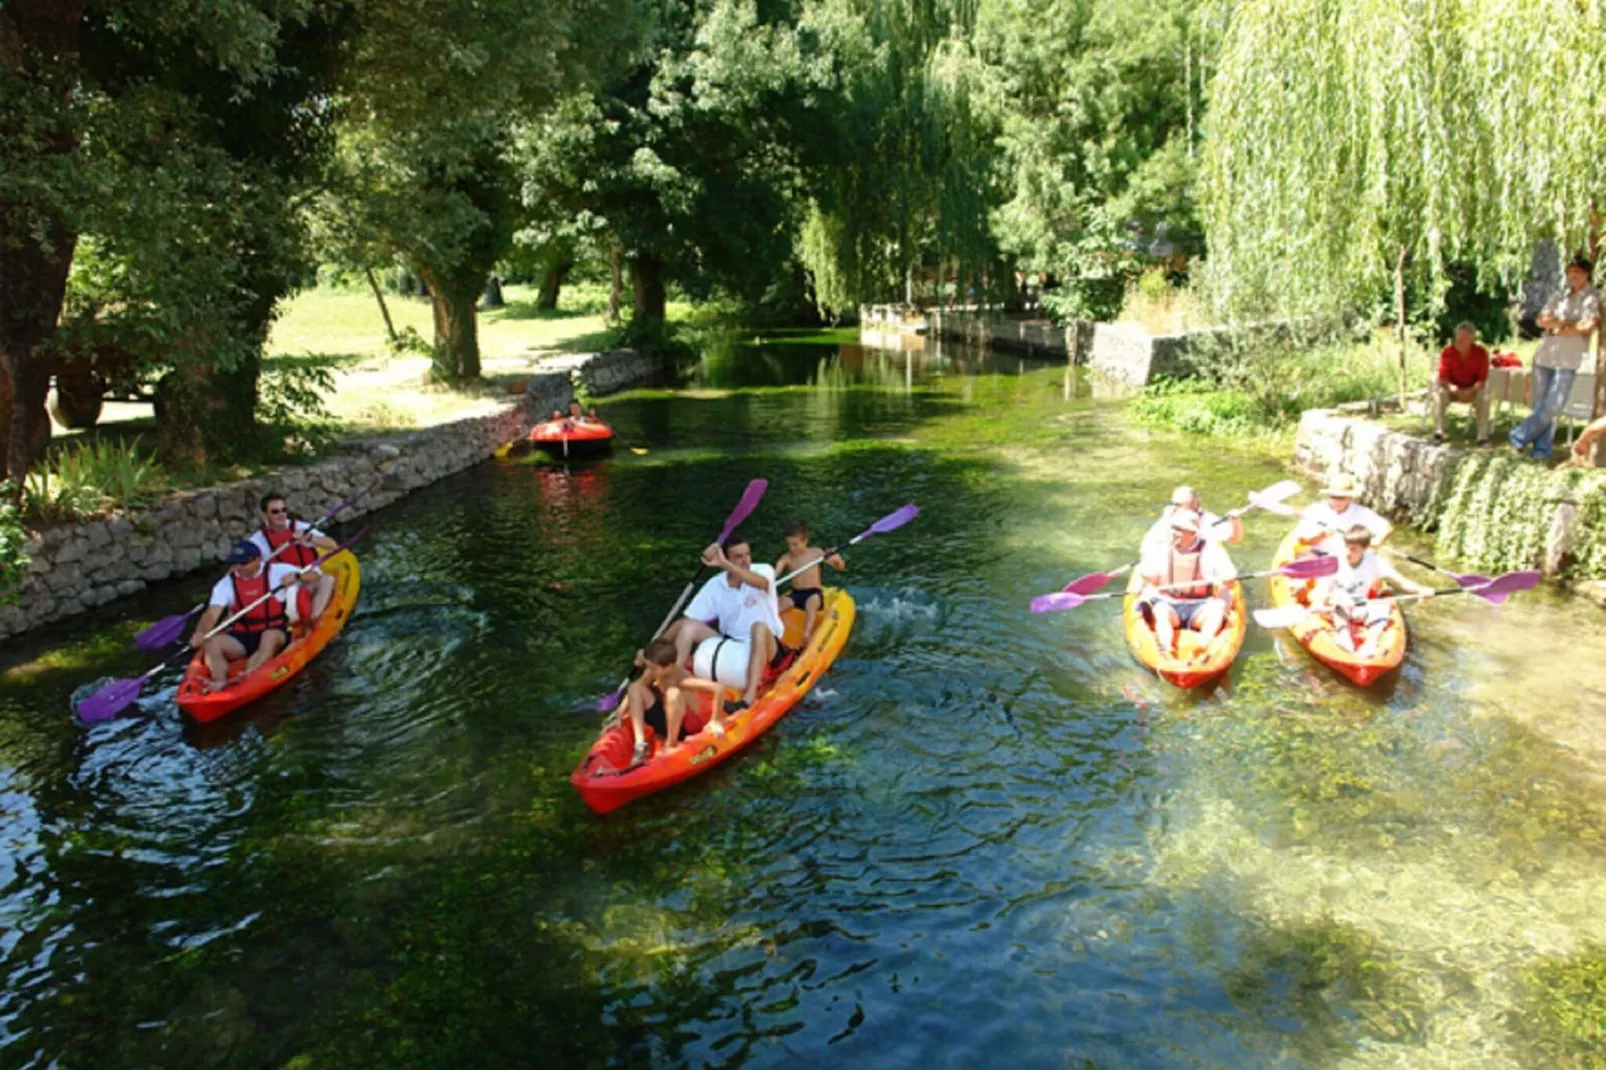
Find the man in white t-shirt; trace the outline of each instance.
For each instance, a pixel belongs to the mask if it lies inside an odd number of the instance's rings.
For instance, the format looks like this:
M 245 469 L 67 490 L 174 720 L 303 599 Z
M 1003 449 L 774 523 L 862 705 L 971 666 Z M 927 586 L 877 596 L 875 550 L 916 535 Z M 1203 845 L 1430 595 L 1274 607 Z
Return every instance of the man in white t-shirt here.
M 1311 600 L 1312 607 L 1327 610 L 1333 618 L 1337 637 L 1361 656 L 1368 656 L 1376 650 L 1383 630 L 1392 618 L 1390 602 L 1380 598 L 1388 584 L 1414 594 L 1429 594 L 1433 588 L 1409 580 L 1370 549 L 1373 538 L 1371 529 L 1357 523 L 1342 535 L 1344 549 L 1336 572 L 1330 578 L 1318 582 Z
M 247 539 L 235 543 L 225 561 L 230 567 L 228 573 L 214 585 L 206 607 L 189 641 L 192 648 L 203 651 L 211 676 L 206 691 L 217 691 L 226 684 L 229 662 L 247 658 L 246 671 L 250 672 L 274 656 L 288 643 L 293 597 L 286 599 L 303 575 L 296 567 L 275 562 L 264 565 L 260 547 Z M 224 631 L 206 638 L 221 620 L 242 611 L 246 612 Z
M 1176 653 L 1175 632 L 1185 628 L 1200 632 L 1206 639 L 1214 637 L 1224 625 L 1232 594 L 1226 585 L 1236 578 L 1236 570 L 1224 548 L 1201 537 L 1198 514 L 1188 510 L 1177 510 L 1168 521 L 1172 539 L 1159 553 L 1146 554 L 1138 569 L 1144 583 L 1139 602 L 1163 652 Z
M 1307 507 L 1301 512 L 1301 520 L 1296 530 L 1296 538 L 1302 551 L 1313 550 L 1333 556 L 1341 556 L 1344 552 L 1344 533 L 1356 525 L 1362 525 L 1370 531 L 1374 543 L 1380 545 L 1392 534 L 1392 525 L 1376 512 L 1356 502 L 1358 487 L 1353 477 L 1347 474 L 1339 474 L 1321 492 L 1326 500 Z
M 722 546 L 713 543 L 701 555 L 704 565 L 721 571 L 701 588 L 686 609 L 684 616 L 666 631 L 664 637 L 676 642 L 678 664 L 684 665 L 696 645 L 709 638 L 720 636 L 748 646 L 748 670 L 743 701 L 726 705 L 724 713 L 735 713 L 752 705 L 766 670 L 780 650 L 780 638 L 784 631 L 779 614 L 773 567 L 754 563 L 749 542 L 738 535 Z M 712 720 L 718 731 L 724 729 L 720 710 L 716 708 Z
M 1237 516 L 1226 517 L 1204 510 L 1196 490 L 1192 486 L 1182 485 L 1174 489 L 1168 506 L 1147 531 L 1140 545 L 1140 557 L 1147 558 L 1162 554 L 1171 543 L 1172 535 L 1170 517 L 1179 511 L 1191 511 L 1200 517 L 1200 534 L 1208 541 L 1220 543 L 1236 543 L 1242 540 L 1244 530 L 1242 518 Z

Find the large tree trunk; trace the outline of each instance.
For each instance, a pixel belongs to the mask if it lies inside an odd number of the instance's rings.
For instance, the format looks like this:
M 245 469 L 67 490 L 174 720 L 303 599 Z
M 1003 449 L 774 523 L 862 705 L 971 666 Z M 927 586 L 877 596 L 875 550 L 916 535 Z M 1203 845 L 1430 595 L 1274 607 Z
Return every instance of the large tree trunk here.
M 634 293 L 632 322 L 638 327 L 661 326 L 666 319 L 666 295 L 663 277 L 663 266 L 660 259 L 650 254 L 641 254 L 633 258 L 631 265 Z
M 0 415 L 0 477 L 15 475 L 19 499 L 22 481 L 50 431 L 44 400 L 48 387 L 49 344 L 56 329 L 76 240 L 58 204 L 59 190 L 44 190 L 27 181 L 3 186 L 11 195 L 0 195 L 0 375 L 7 379 L 5 404 Z M 84 7 L 82 0 L 8 0 L 0 9 L 0 68 L 9 100 L 0 114 L 0 143 L 30 143 L 38 156 L 69 158 L 77 151 L 77 141 L 68 112 L 68 102 L 77 78 L 78 30 Z
M 414 268 L 430 294 L 434 325 L 434 350 L 431 373 L 437 380 L 450 381 L 477 378 L 481 373 L 480 357 L 477 340 L 477 319 L 476 304 L 481 292 L 477 275 L 470 284 L 463 284 L 460 277 L 455 286 L 424 265 Z
M 613 245 L 610 250 L 611 284 L 607 309 L 607 319 L 609 323 L 618 323 L 621 315 L 623 280 L 622 249 L 617 245 Z
M 537 310 L 552 311 L 557 309 L 561 288 L 574 265 L 572 261 L 560 261 L 547 269 L 542 280 L 536 305 Z

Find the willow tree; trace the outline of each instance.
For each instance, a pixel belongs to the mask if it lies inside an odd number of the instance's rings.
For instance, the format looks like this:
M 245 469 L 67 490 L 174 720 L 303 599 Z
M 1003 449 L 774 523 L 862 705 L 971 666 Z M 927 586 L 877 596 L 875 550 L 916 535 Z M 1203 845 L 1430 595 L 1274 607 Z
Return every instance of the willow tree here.
M 796 246 L 824 311 L 839 312 L 861 302 L 913 297 L 913 277 L 927 264 L 945 275 L 952 270 L 956 290 L 1001 283 L 996 244 L 987 225 L 988 213 L 997 200 L 995 161 L 996 116 L 970 39 L 976 6 L 961 0 L 870 2 L 864 0 L 826 0 L 810 17 L 838 40 L 843 63 L 839 98 L 815 159 L 818 165 L 808 212 Z
M 1592 207 L 1600 182 L 1593 134 L 1606 117 L 1593 66 L 1606 41 L 1601 5 L 1593 0 L 1247 0 L 1232 11 L 1211 92 L 1205 172 L 1205 211 L 1214 293 L 1230 317 L 1298 316 L 1371 311 L 1390 296 L 1401 336 L 1401 392 L 1407 388 L 1404 293 L 1411 278 L 1437 299 L 1447 288 L 1446 266 L 1453 261 L 1476 262 L 1483 282 L 1512 284 L 1527 266 L 1536 239 L 1549 235 L 1568 248 L 1588 240 Z

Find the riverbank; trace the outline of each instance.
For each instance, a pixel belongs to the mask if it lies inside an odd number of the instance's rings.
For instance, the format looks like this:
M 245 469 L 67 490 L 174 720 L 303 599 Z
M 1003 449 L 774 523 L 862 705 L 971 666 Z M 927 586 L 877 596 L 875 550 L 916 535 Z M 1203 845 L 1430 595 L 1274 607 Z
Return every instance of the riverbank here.
M 52 526 L 28 539 L 23 548 L 30 561 L 16 604 L 0 605 L 0 639 L 84 612 L 201 568 L 214 569 L 232 542 L 257 527 L 259 498 L 271 489 L 288 494 L 297 513 L 311 519 L 370 487 L 339 519 L 342 524 L 393 503 L 411 493 L 491 457 L 497 448 L 526 430 L 534 420 L 567 402 L 579 390 L 593 397 L 660 382 L 667 368 L 662 359 L 626 349 L 537 360 L 523 381 L 523 393 L 478 399 L 468 416 L 444 420 L 421 430 L 349 437 L 339 442 L 332 455 L 305 466 L 289 466 L 250 478 L 168 494 L 146 508 L 79 523 Z
M 1441 445 L 1354 412 L 1323 409 L 1306 411 L 1299 422 L 1291 464 L 1314 479 L 1343 471 L 1356 476 L 1367 504 L 1433 535 L 1436 554 L 1471 568 L 1492 571 L 1536 568 L 1606 606 L 1606 529 L 1606 469 L 1552 469 L 1501 450 Z

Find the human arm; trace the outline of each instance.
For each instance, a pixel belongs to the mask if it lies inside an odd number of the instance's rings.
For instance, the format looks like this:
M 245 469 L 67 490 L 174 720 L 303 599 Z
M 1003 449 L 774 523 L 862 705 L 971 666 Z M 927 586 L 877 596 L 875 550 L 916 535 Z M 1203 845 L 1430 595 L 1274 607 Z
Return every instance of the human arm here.
M 738 566 L 725 555 L 723 547 L 716 543 L 710 545 L 704 552 L 702 559 L 703 565 L 723 571 L 757 590 L 770 591 L 772 587 L 772 578 L 754 569 Z
M 1391 585 L 1402 589 L 1411 594 L 1418 595 L 1425 595 L 1434 590 L 1430 585 L 1420 584 L 1406 577 L 1388 561 L 1382 558 L 1378 558 L 1378 567 L 1380 576 Z
M 337 549 L 339 544 L 332 538 L 305 523 L 299 523 L 297 527 L 296 538 L 298 542 L 324 552 L 329 552 Z
M 823 560 L 835 570 L 839 572 L 845 571 L 846 567 L 845 562 L 839 553 L 832 552 L 824 555 Z
M 217 625 L 226 607 L 213 604 L 208 606 L 199 619 L 195 628 L 188 641 L 191 648 L 198 649 L 204 644 L 205 638 Z
M 1579 435 L 1572 448 L 1573 453 L 1580 458 L 1587 458 L 1591 447 L 1602 435 L 1606 435 L 1606 415 L 1589 424 Z

